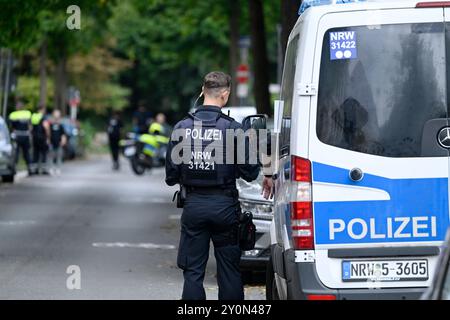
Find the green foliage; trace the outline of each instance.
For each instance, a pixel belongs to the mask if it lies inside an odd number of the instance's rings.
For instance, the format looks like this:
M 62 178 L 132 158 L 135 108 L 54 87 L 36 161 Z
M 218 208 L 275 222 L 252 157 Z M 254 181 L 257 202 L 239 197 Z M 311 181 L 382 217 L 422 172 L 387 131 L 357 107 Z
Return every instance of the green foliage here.
M 134 88 L 139 100 L 144 100 L 154 109 L 179 110 L 180 103 L 186 103 L 194 94 L 199 93 L 202 75 L 212 69 L 227 69 L 228 59 L 228 18 L 224 11 L 227 1 L 185 1 L 169 0 L 161 1 L 155 0 L 149 1 L 135 0 L 120 3 L 114 10 L 113 16 L 110 22 L 110 28 L 117 40 L 117 51 L 134 62 L 134 69 L 129 71 L 124 77 Z
M 229 29 L 230 7 L 228 0 L 124 0 L 118 1 L 102 0 L 56 0 L 0 0 L 0 47 L 12 48 L 19 55 L 32 52 L 35 56 L 43 40 L 47 40 L 50 66 L 54 66 L 62 57 L 68 60 L 69 84 L 81 89 L 82 107 L 104 113 L 110 109 L 122 109 L 128 107 L 134 108 L 142 100 L 150 110 L 173 114 L 186 111 L 200 91 L 202 77 L 206 72 L 219 69 L 233 74 L 229 67 Z M 280 19 L 280 0 L 263 0 L 272 80 L 276 78 L 275 66 L 277 49 L 277 36 L 276 27 Z M 32 77 L 19 80 L 19 90 L 32 104 L 36 103 L 39 90 L 37 79 Z M 67 6 L 77 4 L 81 9 L 81 30 L 68 30 L 66 26 Z M 249 35 L 249 23 L 248 0 L 241 0 L 241 35 Z M 49 81 L 48 95 L 53 99 L 53 84 Z M 37 75 L 37 68 L 32 74 Z
M 93 48 L 89 54 L 79 54 L 74 56 L 69 60 L 68 67 L 71 77 L 71 82 L 80 90 L 82 97 L 82 108 L 92 109 L 101 114 L 104 114 L 112 109 L 115 110 L 121 110 L 128 106 L 128 98 L 131 89 L 120 86 L 115 80 L 118 73 L 128 68 L 131 64 L 127 61 L 113 56 L 110 49 L 105 45 Z
M 234 73 L 229 68 L 229 22 L 230 8 L 228 0 L 205 1 L 201 0 L 131 0 L 120 2 L 113 10 L 113 15 L 109 22 L 110 29 L 117 41 L 117 53 L 133 61 L 134 67 L 123 74 L 122 79 L 124 84 L 133 88 L 134 104 L 144 101 L 148 109 L 180 112 L 189 109 L 193 98 L 200 92 L 202 76 L 212 70 L 222 70 L 229 73 Z M 276 76 L 277 35 L 276 26 L 279 22 L 280 4 L 279 0 L 264 1 L 271 66 L 274 80 Z M 241 35 L 249 35 L 248 0 L 241 0 Z
M 18 78 L 17 90 L 17 94 L 25 99 L 26 108 L 30 110 L 35 110 L 39 102 L 39 89 L 40 81 L 38 77 L 32 76 L 22 76 Z M 47 84 L 49 90 L 49 94 L 48 98 L 51 106 L 53 99 L 53 81 L 50 79 L 48 79 Z

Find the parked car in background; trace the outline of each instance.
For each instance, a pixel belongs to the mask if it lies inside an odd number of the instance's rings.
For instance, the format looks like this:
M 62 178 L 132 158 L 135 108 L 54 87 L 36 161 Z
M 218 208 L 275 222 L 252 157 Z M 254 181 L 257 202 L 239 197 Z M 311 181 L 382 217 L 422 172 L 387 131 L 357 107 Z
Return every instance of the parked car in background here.
M 236 120 L 237 122 L 242 123 L 242 121 L 246 116 L 257 114 L 257 110 L 256 107 L 252 106 L 229 106 L 231 107 L 226 107 L 222 108 L 222 112 L 225 114 L 230 116 Z
M 7 127 L 6 123 L 2 117 L 0 117 L 0 175 L 3 182 L 13 183 L 16 171 L 15 164 L 15 149 L 12 141 L 11 140 L 9 131 Z
M 273 201 L 264 199 L 261 194 L 262 188 L 261 189 L 263 176 L 261 174 L 254 182 L 247 182 L 242 179 L 237 180 L 237 186 L 239 193 L 239 198 L 242 211 L 250 211 L 253 215 L 253 219 L 256 229 L 256 241 L 255 248 L 252 250 L 243 252 L 241 258 L 241 264 L 240 264 L 244 282 L 247 282 L 251 280 L 254 272 L 265 272 L 267 262 L 269 261 L 270 251 L 270 227 L 273 216 Z
M 231 117 L 235 119 L 237 122 L 242 123 L 242 121 L 246 116 L 257 114 L 257 110 L 256 107 L 252 106 L 231 106 L 227 107 L 224 107 L 221 109 L 222 113 Z M 197 108 L 193 108 L 189 111 L 192 112 L 192 113 L 196 111 L 198 107 Z
M 73 160 L 74 158 L 83 156 L 84 152 L 81 140 L 82 133 L 80 129 L 79 123 L 68 118 L 64 118 L 62 121 L 63 126 L 65 131 L 68 136 L 67 144 L 64 149 L 64 160 Z
M 450 300 L 450 228 L 447 233 L 445 244 L 442 246 L 441 253 L 437 266 L 432 284 L 425 292 L 421 299 L 424 300 Z

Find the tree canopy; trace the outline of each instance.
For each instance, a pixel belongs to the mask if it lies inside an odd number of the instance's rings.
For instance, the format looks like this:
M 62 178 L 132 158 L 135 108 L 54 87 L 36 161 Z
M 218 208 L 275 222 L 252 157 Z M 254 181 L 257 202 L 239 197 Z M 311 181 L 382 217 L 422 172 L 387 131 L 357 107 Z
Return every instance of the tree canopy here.
M 238 46 L 230 41 L 231 0 L 204 1 L 200 0 L 125 0 L 121 1 L 101 0 L 78 0 L 77 4 L 81 10 L 81 30 L 70 30 L 66 27 L 67 7 L 72 4 L 69 0 L 14 1 L 0 0 L 0 47 L 11 48 L 18 57 L 30 55 L 37 61 L 40 48 L 45 44 L 47 53 L 45 66 L 52 74 L 56 74 L 53 84 L 57 91 L 66 90 L 66 86 L 75 86 L 81 90 L 82 107 L 102 112 L 111 109 L 135 108 L 140 104 L 155 112 L 162 111 L 171 114 L 188 110 L 201 89 L 202 76 L 210 71 L 219 69 L 234 75 L 235 71 L 230 64 L 230 46 Z M 258 22 L 265 24 L 265 40 L 258 50 L 268 50 L 268 60 L 258 67 L 264 69 L 270 82 L 276 82 L 276 65 L 278 48 L 277 25 L 281 23 L 280 11 L 285 0 L 237 0 L 240 10 L 238 31 L 240 35 L 251 36 L 250 3 L 261 3 L 263 11 L 263 21 Z M 27 88 L 33 87 L 31 77 L 37 78 L 37 68 L 31 68 L 26 75 Z M 50 103 L 55 103 L 53 94 L 49 94 Z

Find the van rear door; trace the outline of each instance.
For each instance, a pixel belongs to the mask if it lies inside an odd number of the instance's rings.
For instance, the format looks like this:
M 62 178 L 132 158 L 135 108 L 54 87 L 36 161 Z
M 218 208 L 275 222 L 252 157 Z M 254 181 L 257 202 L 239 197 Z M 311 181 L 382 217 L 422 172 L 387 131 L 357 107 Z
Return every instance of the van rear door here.
M 427 9 L 405 9 L 333 13 L 324 15 L 320 20 L 312 81 L 318 85 L 318 95 L 312 99 L 309 157 L 312 163 L 316 269 L 320 279 L 326 287 L 333 288 L 404 287 L 424 287 L 430 284 L 438 253 L 449 223 L 449 150 L 446 146 L 448 122 L 448 66 L 450 59 L 442 8 Z M 450 128 L 447 141 L 450 148 Z

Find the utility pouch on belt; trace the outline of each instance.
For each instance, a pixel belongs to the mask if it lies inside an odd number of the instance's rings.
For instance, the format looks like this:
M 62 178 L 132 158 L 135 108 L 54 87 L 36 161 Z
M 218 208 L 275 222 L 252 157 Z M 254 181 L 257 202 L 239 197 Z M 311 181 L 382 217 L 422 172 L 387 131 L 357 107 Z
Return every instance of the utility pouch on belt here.
M 177 208 L 183 208 L 184 206 L 185 201 L 186 197 L 186 189 L 184 186 L 180 185 L 180 190 L 175 192 L 172 201 L 176 201 L 175 200 L 176 197 Z
M 253 216 L 251 212 L 248 211 L 242 212 L 242 210 L 239 214 L 239 243 L 240 249 L 244 251 L 253 250 L 255 246 L 256 238 L 256 228 L 253 222 Z

